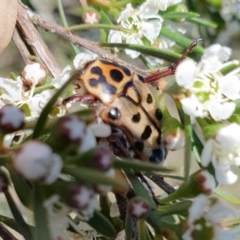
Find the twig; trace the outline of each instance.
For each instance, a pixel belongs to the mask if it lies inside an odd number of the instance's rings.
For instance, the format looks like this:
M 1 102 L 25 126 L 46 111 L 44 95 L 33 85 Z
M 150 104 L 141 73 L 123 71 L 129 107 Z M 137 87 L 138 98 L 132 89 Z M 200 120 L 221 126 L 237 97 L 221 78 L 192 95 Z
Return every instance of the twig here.
M 27 57 L 31 55 L 24 42 L 20 36 L 18 30 L 16 29 L 15 28 L 13 36 L 13 40 L 15 44 L 20 52 L 23 59 L 25 63 L 26 64 L 32 63 L 31 62 L 31 60 Z
M 25 16 L 29 16 L 28 17 L 32 22 L 34 24 L 60 37 L 61 38 L 71 42 L 76 45 L 81 46 L 95 53 L 102 58 L 105 58 L 110 60 L 117 61 L 123 64 L 139 74 L 143 76 L 147 76 L 148 72 L 138 68 L 132 65 L 121 60 L 112 54 L 98 46 L 96 42 L 90 41 L 74 35 L 70 32 L 66 32 L 65 28 L 62 27 L 48 20 L 44 19 L 40 16 L 24 6 L 22 6 Z
M 55 77 L 61 73 L 61 69 L 56 62 L 54 57 L 43 40 L 42 39 L 39 33 L 31 21 L 29 21 L 26 10 L 21 3 L 20 1 L 18 5 L 17 23 L 18 27 L 23 35 L 24 35 L 25 40 L 29 47 L 38 58 L 44 63 L 50 74 L 54 77 Z
M 0 237 L 5 240 L 18 240 L 11 232 L 6 229 L 2 223 L 0 223 Z

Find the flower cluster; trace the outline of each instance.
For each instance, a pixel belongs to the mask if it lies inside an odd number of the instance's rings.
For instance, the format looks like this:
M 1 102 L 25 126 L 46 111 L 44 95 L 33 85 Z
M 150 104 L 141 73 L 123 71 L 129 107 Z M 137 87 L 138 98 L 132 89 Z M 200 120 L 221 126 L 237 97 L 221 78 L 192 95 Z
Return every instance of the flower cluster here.
M 145 45 L 147 41 L 151 45 L 157 45 L 162 48 L 164 48 L 164 45 L 169 45 L 168 42 L 170 41 L 166 41 L 166 43 L 160 43 L 158 39 L 157 39 L 160 33 L 164 19 L 158 14 L 158 10 L 164 11 L 170 6 L 181 2 L 181 0 L 164 0 L 164 1 L 146 0 L 138 9 L 134 9 L 131 4 L 127 4 L 126 9 L 122 11 L 117 21 L 120 26 L 127 29 L 131 30 L 131 33 L 117 31 L 111 30 L 108 37 L 108 42 L 113 43 L 123 43 Z M 125 49 L 126 54 L 132 58 L 136 58 L 141 54 L 135 50 Z
M 177 67 L 175 76 L 177 84 L 185 89 L 184 96 L 181 100 L 182 107 L 185 113 L 191 116 L 200 118 L 209 117 L 216 121 L 226 120 L 232 115 L 235 109 L 235 104 L 233 101 L 240 98 L 240 79 L 239 70 L 231 72 L 225 75 L 221 74 L 221 70 L 225 65 L 222 64 L 229 59 L 231 52 L 230 48 L 220 46 L 219 44 L 215 44 L 206 49 L 201 61 L 196 65 L 193 60 L 185 60 Z
M 231 239 L 237 239 L 236 230 L 232 229 L 224 229 L 221 225 L 221 221 L 229 217 L 236 217 L 236 211 L 233 209 L 222 203 L 216 199 L 211 201 L 204 195 L 200 194 L 194 201 L 189 209 L 189 214 L 186 225 L 185 231 L 182 237 L 185 240 L 197 240 L 203 239 L 203 235 L 207 239 L 218 240 Z

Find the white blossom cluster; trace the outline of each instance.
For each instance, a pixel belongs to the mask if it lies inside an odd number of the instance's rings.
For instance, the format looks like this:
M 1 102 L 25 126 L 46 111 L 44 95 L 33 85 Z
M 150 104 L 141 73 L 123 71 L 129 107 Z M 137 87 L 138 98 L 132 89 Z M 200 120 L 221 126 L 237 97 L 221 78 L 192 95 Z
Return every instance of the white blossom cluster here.
M 118 19 L 117 18 L 117 23 L 122 27 L 128 29 L 132 31 L 131 33 L 122 32 L 113 30 L 110 31 L 108 38 L 108 43 L 123 43 L 132 44 L 145 45 L 147 40 L 149 43 L 149 45 L 155 46 L 159 48 L 168 48 L 172 46 L 173 42 L 169 40 L 164 38 L 158 39 L 164 20 L 158 13 L 159 10 L 166 11 L 168 7 L 176 4 L 181 2 L 181 0 L 164 0 L 160 1 L 152 0 L 148 0 L 141 4 L 138 9 L 134 9 L 131 4 L 127 4 L 126 9 L 122 11 Z M 134 50 L 129 49 L 125 49 L 125 53 L 134 59 L 138 57 L 140 53 Z

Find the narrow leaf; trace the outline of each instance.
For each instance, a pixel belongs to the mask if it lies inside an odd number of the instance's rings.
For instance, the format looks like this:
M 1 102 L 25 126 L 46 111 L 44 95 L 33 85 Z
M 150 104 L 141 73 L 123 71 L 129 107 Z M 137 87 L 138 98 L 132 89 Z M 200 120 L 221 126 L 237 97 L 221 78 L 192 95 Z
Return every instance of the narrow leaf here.
M 7 190 L 5 193 L 5 196 L 7 200 L 9 206 L 13 216 L 17 224 L 19 232 L 23 235 L 25 239 L 29 240 L 33 240 L 32 232 L 31 231 L 29 227 L 24 220 L 22 215 L 16 205 L 11 195 Z
M 126 238 L 124 239 L 128 240 L 132 240 L 132 229 L 133 231 L 132 227 L 133 229 L 132 223 L 132 219 L 128 211 L 127 211 L 126 215 L 125 224 L 125 232 Z
M 233 204 L 239 205 L 240 204 L 240 200 L 233 196 L 229 194 L 224 191 L 217 188 L 214 190 L 215 193 L 223 198 L 229 202 Z
M 89 222 L 88 220 L 88 224 L 92 227 L 98 232 L 105 236 L 112 238 L 115 238 L 117 234 L 115 229 L 111 222 L 100 212 L 99 211 L 95 211 L 92 218 L 90 218 Z
M 176 214 L 184 216 L 187 216 L 188 210 L 192 203 L 192 201 L 188 200 L 184 200 L 184 201 L 171 204 L 172 205 L 160 205 L 158 209 L 162 211 L 161 216 L 166 216 Z
M 35 240 L 49 240 L 53 239 L 51 238 L 48 226 L 48 221 L 45 208 L 44 208 L 43 204 L 44 200 L 43 195 L 43 191 L 42 187 L 35 183 L 34 188 L 34 212 L 35 230 Z
M 173 31 L 164 27 L 162 27 L 160 35 L 164 36 L 169 39 L 174 41 L 178 45 L 184 48 L 185 49 L 187 49 L 193 41 L 193 40 L 190 39 L 186 37 L 179 33 Z M 192 51 L 192 52 L 200 54 L 203 54 L 204 49 L 199 45 L 195 47 L 194 47 Z
M 147 225 L 146 225 L 144 220 L 142 219 L 141 218 L 138 222 L 138 228 L 139 236 L 139 240 L 151 240 L 151 238 L 148 231 Z
M 168 168 L 151 163 L 147 162 L 142 162 L 138 160 L 128 159 L 123 159 L 121 160 L 115 159 L 113 164 L 114 168 L 121 169 L 127 171 L 131 169 L 132 169 L 135 171 L 150 171 L 161 172 L 166 173 L 173 172 L 173 170 Z
M 24 179 L 19 177 L 19 176 L 14 173 L 16 172 L 10 171 L 11 179 L 13 182 L 14 188 L 20 200 L 27 208 L 31 208 L 32 206 L 32 202 L 33 190 L 31 184 Z
M 163 14 L 162 15 L 164 19 L 175 20 L 184 19 L 195 18 L 199 16 L 199 14 L 194 12 L 167 12 Z
M 79 168 L 71 167 L 67 167 L 65 166 L 62 171 L 64 173 L 71 175 L 77 179 L 88 183 L 95 184 L 100 185 L 98 184 L 109 185 L 118 188 L 122 188 L 125 186 L 120 182 L 113 179 L 114 178 L 107 177 L 102 173 L 96 170 L 94 170 L 84 167 Z
M 190 118 L 189 116 L 185 115 L 185 122 L 184 120 L 185 128 L 185 144 L 184 161 L 184 176 L 186 181 L 187 181 L 190 173 L 191 159 L 191 155 L 192 137 L 192 128 Z
M 158 48 L 141 45 L 133 44 L 129 44 L 111 43 L 101 43 L 98 45 L 105 47 L 109 47 L 113 48 L 115 47 L 123 49 L 130 49 L 138 51 L 142 53 L 142 54 L 146 54 L 155 57 L 165 60 L 169 62 L 175 62 L 181 58 L 181 55 L 172 51 L 160 49 Z M 187 45 L 188 46 L 191 44 Z
M 217 28 L 218 25 L 216 25 L 218 24 L 212 21 L 207 20 L 199 17 L 194 17 L 196 18 L 191 18 L 185 19 L 188 21 L 194 23 L 198 25 L 200 25 L 212 28 Z

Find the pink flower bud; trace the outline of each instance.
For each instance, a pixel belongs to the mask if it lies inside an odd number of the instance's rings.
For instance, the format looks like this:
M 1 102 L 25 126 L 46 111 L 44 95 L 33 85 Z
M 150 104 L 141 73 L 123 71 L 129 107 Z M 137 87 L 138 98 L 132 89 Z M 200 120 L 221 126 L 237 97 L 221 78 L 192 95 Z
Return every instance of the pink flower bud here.
M 22 110 L 17 107 L 16 106 L 7 104 L 8 105 L 6 105 L 0 109 L 0 128 L 3 133 L 11 133 L 18 130 L 22 128 L 24 124 L 24 114 Z
M 99 17 L 97 12 L 93 10 L 89 10 L 85 12 L 83 16 L 83 19 L 84 23 L 89 24 L 97 24 L 99 21 Z
M 73 185 L 69 190 L 67 194 L 67 198 L 66 200 L 69 205 L 70 206 L 77 209 L 82 210 L 87 209 L 93 197 L 94 197 L 94 193 L 93 189 L 84 185 Z
M 111 151 L 106 148 L 102 147 L 98 147 L 95 151 L 93 157 L 93 159 L 94 167 L 101 171 L 107 171 L 112 167 L 113 161 L 113 155 Z
M 59 122 L 59 124 L 57 128 L 59 132 L 58 133 L 63 140 L 67 140 L 68 142 L 72 142 L 78 144 L 80 144 L 86 133 L 86 126 L 84 122 L 77 116 L 66 116 L 62 118 L 61 118 Z
M 138 219 L 143 218 L 147 215 L 149 208 L 147 203 L 144 199 L 140 198 L 135 198 L 131 200 L 128 207 L 129 214 L 134 218 Z
M 62 160 L 59 155 L 54 154 L 49 146 L 38 141 L 29 141 L 20 147 L 15 153 L 12 157 L 13 162 L 13 166 L 17 173 L 18 173 L 25 178 L 31 180 L 43 180 L 46 184 L 50 184 L 54 182 L 57 178 L 61 170 L 62 166 Z

